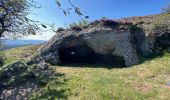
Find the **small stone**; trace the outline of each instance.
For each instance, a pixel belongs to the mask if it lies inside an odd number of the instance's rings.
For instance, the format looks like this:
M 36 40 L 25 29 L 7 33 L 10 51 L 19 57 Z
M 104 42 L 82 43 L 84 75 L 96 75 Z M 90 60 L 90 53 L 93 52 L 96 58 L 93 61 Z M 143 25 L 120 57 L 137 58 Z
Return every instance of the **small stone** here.
M 170 80 L 168 83 L 167 81 L 167 86 L 169 86 L 170 88 Z
M 46 70 L 50 67 L 49 66 L 48 64 L 44 62 L 40 62 L 37 66 L 38 67 L 42 70 Z

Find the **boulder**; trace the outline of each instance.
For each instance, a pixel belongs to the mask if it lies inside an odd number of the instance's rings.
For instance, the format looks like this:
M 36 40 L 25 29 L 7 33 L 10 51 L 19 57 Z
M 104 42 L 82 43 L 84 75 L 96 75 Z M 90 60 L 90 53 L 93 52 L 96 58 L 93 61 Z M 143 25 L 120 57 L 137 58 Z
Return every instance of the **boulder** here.
M 28 69 L 28 66 L 23 63 L 19 61 L 18 61 L 16 62 L 15 62 L 9 65 L 5 66 L 0 69 L 0 86 L 3 87 L 8 87 L 17 85 L 26 81 L 26 80 L 30 80 L 35 79 L 35 76 L 33 72 Z M 2 89 L 1 87 L 0 91 Z
M 37 64 L 33 65 L 33 69 L 41 70 L 42 72 L 42 70 L 45 71 L 49 69 L 49 65 L 43 61 Z
M 19 61 L 15 62 L 6 66 L 1 67 L 0 70 L 0 100 L 27 100 L 31 92 L 38 90 L 40 87 L 40 85 L 45 85 L 49 82 L 48 81 L 55 77 L 55 75 L 56 75 L 54 71 L 48 68 L 48 64 L 47 64 L 44 62 L 42 62 L 40 63 L 33 66 L 27 66 L 25 63 Z M 35 66 L 37 68 L 35 70 L 34 67 Z
M 18 85 L 18 86 L 11 88 L 4 89 L 0 95 L 0 100 L 28 100 L 29 95 L 33 92 L 37 91 L 40 87 L 35 83 L 30 82 L 26 82 L 26 83 Z
M 121 22 L 110 20 L 106 20 L 108 21 L 100 21 L 91 23 L 89 26 L 80 30 L 72 29 L 67 29 L 60 31 L 59 31 L 38 51 L 36 56 L 34 56 L 31 60 L 26 63 L 29 64 L 35 64 L 44 61 L 51 64 L 56 65 L 61 64 L 65 60 L 74 61 L 72 60 L 94 61 L 96 58 L 99 62 L 105 60 L 105 58 L 109 56 L 111 61 L 115 62 L 114 58 L 112 57 L 119 57 L 123 59 L 126 66 L 131 66 L 139 63 L 138 55 L 137 52 L 136 47 L 143 47 L 144 43 L 146 43 L 144 38 L 143 41 L 143 45 L 142 43 L 137 45 L 135 44 L 132 38 L 133 37 L 135 36 L 133 32 L 132 31 L 132 24 L 127 22 Z M 147 51 L 147 49 L 142 49 L 143 52 Z

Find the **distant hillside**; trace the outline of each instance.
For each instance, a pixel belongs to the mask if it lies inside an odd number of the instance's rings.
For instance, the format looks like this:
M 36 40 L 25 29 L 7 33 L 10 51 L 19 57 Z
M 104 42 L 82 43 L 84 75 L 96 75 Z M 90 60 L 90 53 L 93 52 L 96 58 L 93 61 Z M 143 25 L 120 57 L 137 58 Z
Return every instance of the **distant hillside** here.
M 0 50 L 4 50 L 17 47 L 29 45 L 38 44 L 44 43 L 47 41 L 43 40 L 15 40 L 5 39 L 7 40 L 2 40 L 4 43 L 2 47 L 1 46 Z

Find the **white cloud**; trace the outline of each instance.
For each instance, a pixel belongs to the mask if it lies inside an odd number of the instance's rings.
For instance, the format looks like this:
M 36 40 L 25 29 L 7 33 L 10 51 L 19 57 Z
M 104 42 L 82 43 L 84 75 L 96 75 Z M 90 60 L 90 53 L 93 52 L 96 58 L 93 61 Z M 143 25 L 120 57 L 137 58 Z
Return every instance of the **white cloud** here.
M 28 36 L 23 38 L 23 39 L 34 40 L 48 40 L 56 33 L 52 32 L 44 32 L 44 33 L 33 35 Z

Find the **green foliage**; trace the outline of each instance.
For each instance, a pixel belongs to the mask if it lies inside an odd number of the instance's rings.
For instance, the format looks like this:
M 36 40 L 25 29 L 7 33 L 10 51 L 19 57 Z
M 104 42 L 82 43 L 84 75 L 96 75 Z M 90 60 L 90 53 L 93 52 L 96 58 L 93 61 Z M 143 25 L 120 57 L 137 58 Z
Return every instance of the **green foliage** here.
M 108 18 L 104 16 L 100 19 L 107 20 Z
M 66 17 L 67 15 L 72 14 L 69 12 L 74 11 L 74 13 L 78 15 L 80 18 L 80 19 L 85 20 L 83 19 L 87 19 L 90 17 L 88 16 L 84 16 L 79 7 L 73 4 L 72 1 L 73 0 L 68 0 L 68 2 L 70 6 L 69 8 L 64 8 L 63 9 L 62 4 L 60 0 L 56 0 L 56 3 L 60 10 L 61 9 Z
M 5 57 L 4 60 L 4 64 L 8 64 L 12 63 L 16 61 L 21 61 L 26 62 L 33 54 L 34 56 L 35 50 L 37 50 L 39 47 L 40 46 L 42 45 L 31 45 L 33 46 L 29 46 L 21 47 L 17 48 L 3 51 L 0 51 L 0 55 L 3 55 Z
M 165 13 L 170 14 L 170 3 L 164 8 L 163 9 L 163 13 Z
M 60 28 L 62 27 L 58 28 L 56 32 L 59 32 L 64 31 L 64 28 Z
M 146 32 L 146 33 L 154 35 L 159 35 L 163 34 L 168 31 L 169 31 L 170 27 L 170 15 L 168 14 L 164 14 L 160 15 L 150 20 L 152 20 L 152 23 L 148 24 L 144 24 L 144 29 Z
M 72 23 L 67 26 L 66 27 L 66 28 L 71 29 L 73 29 L 77 27 L 77 30 L 79 28 L 83 29 L 81 28 L 86 28 L 89 24 L 90 23 L 86 20 L 80 20 L 82 21 Z

